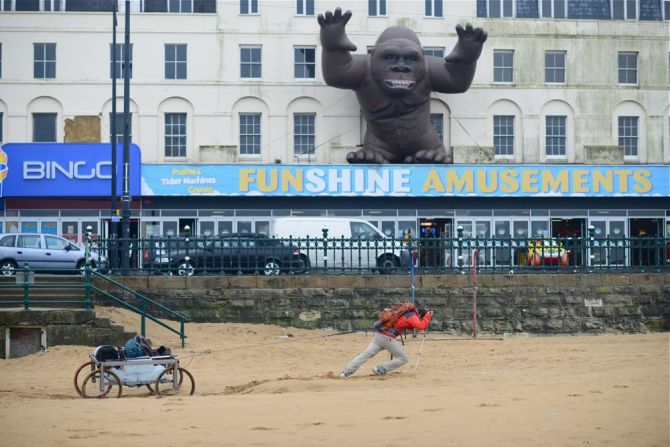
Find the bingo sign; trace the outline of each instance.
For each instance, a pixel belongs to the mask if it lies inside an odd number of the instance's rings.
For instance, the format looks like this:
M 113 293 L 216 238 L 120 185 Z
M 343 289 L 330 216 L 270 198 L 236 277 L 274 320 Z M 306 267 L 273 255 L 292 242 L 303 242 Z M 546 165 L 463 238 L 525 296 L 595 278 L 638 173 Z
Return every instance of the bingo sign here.
M 316 165 L 307 166 L 245 165 L 151 165 L 142 166 L 142 196 L 385 196 L 434 197 L 447 196 L 500 197 L 631 197 L 666 197 L 670 196 L 670 165 L 627 166 L 621 165 L 604 166 L 566 165 L 415 165 L 410 167 L 403 165 L 386 166 Z
M 111 195 L 111 176 L 112 172 L 111 153 L 111 145 L 102 143 L 9 143 L 4 145 L 0 151 L 0 197 L 107 197 Z M 130 145 L 130 194 L 136 196 L 140 194 L 140 171 L 141 167 L 140 150 L 136 145 Z M 122 195 L 122 144 L 117 149 L 117 194 Z

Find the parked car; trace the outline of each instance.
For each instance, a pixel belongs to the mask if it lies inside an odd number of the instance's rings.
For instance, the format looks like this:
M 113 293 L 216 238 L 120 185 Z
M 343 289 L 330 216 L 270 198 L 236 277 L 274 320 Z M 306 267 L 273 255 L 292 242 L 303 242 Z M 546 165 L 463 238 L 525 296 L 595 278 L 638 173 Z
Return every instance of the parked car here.
M 284 244 L 281 240 L 269 238 L 265 235 L 252 233 L 231 233 L 220 237 L 200 239 L 194 238 L 184 238 L 164 239 L 147 242 L 143 250 L 143 267 L 158 272 L 188 276 L 205 271 L 212 273 L 222 272 L 231 274 L 260 272 L 265 275 L 277 275 L 281 273 L 304 273 L 305 265 L 296 248 Z
M 27 264 L 30 269 L 53 271 L 60 271 L 78 269 L 83 271 L 85 264 L 85 250 L 75 245 L 66 239 L 51 234 L 17 233 L 0 235 L 0 274 L 7 276 L 14 275 L 17 269 L 21 269 Z M 108 262 L 106 258 L 95 251 L 91 251 L 91 268 L 106 271 Z

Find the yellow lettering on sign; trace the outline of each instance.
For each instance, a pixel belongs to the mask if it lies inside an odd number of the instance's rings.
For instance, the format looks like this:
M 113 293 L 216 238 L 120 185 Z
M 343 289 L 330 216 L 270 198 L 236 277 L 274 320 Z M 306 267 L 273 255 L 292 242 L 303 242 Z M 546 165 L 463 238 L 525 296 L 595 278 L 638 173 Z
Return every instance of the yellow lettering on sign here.
M 255 177 L 256 169 L 246 168 L 248 169 L 240 169 L 239 178 L 239 191 L 249 191 L 249 183 L 255 183 Z
M 440 178 L 438 173 L 436 169 L 431 169 L 428 173 L 425 181 L 422 187 L 422 192 L 427 192 L 431 191 L 440 192 L 445 192 L 445 188 Z
M 462 177 L 459 177 L 457 172 L 453 170 L 448 170 L 446 173 L 446 191 L 449 192 L 459 191 L 460 192 L 467 192 L 469 193 L 474 192 L 474 174 L 473 170 L 468 170 L 463 173 Z
M 259 169 L 258 172 L 258 190 L 262 192 L 272 192 L 276 190 L 278 184 L 277 171 L 274 169 Z
M 588 184 L 589 180 L 589 171 L 585 170 L 573 170 L 573 193 L 585 193 L 589 192 Z
M 538 169 L 524 169 L 522 172 L 522 192 L 531 193 L 538 193 L 538 188 L 537 184 L 538 182 Z
M 633 172 L 633 178 L 637 183 L 633 185 L 633 189 L 637 192 L 643 193 L 650 192 L 652 188 L 652 184 L 650 180 L 651 176 L 651 172 L 648 170 L 641 169 Z
M 614 179 L 613 174 L 610 170 L 604 173 L 599 170 L 593 170 L 592 174 L 593 192 L 600 192 L 602 187 L 605 192 L 614 192 Z
M 519 188 L 519 183 L 517 179 L 518 175 L 518 171 L 509 169 L 501 170 L 500 179 L 501 184 L 499 189 L 503 192 L 510 193 L 517 192 Z
M 619 193 L 624 193 L 628 192 L 628 181 L 629 183 L 628 177 L 632 174 L 632 170 L 618 170 L 613 172 L 618 178 L 618 183 Z
M 294 188 L 296 192 L 303 192 L 303 169 L 297 169 L 294 175 L 289 169 L 283 169 L 281 177 L 281 192 L 289 192 L 289 184 Z
M 555 177 L 550 170 L 543 170 L 541 173 L 541 192 L 562 192 L 566 193 L 569 192 L 569 174 L 567 170 L 560 170 Z
M 496 192 L 498 185 L 498 176 L 496 171 L 490 170 L 481 169 L 477 171 L 477 183 L 479 191 L 485 193 Z M 489 177 L 489 181 L 487 183 L 487 177 Z

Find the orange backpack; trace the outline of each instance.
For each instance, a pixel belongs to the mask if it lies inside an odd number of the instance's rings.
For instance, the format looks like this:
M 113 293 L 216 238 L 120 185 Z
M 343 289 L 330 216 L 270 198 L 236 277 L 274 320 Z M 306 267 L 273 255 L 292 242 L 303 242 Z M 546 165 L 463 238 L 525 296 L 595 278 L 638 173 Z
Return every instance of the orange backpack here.
M 414 304 L 407 302 L 402 302 L 404 303 L 399 303 L 389 308 L 385 308 L 381 313 L 378 320 L 374 323 L 374 328 L 378 330 L 387 330 L 393 326 L 399 318 L 408 312 L 415 310 Z

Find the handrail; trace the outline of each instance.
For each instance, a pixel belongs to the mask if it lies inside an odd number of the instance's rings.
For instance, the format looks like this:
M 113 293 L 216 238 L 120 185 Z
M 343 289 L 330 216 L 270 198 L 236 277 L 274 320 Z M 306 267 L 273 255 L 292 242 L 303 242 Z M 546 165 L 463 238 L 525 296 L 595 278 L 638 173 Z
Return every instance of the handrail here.
M 145 327 L 144 318 L 147 318 L 155 323 L 176 334 L 179 335 L 182 343 L 182 347 L 184 347 L 184 341 L 187 337 L 184 332 L 183 327 L 183 321 L 179 331 L 167 325 L 158 319 L 127 302 L 119 298 L 96 286 L 92 285 L 91 288 L 95 291 L 120 304 L 124 307 L 130 310 L 141 315 L 142 321 L 142 327 Z M 141 335 L 145 336 L 145 332 L 143 330 Z
M 182 348 L 184 347 L 186 336 L 184 332 L 184 323 L 191 320 L 180 313 L 168 308 L 160 303 L 98 272 L 92 272 L 87 277 L 87 281 L 91 281 L 91 275 L 104 280 L 118 287 L 134 296 L 136 298 L 140 299 L 141 307 L 138 308 L 116 297 L 94 285 L 90 283 L 90 288 L 112 299 L 117 302 L 121 303 L 126 307 L 134 312 L 139 314 L 141 318 L 141 335 L 146 337 L 146 326 L 145 319 L 148 318 L 162 326 L 179 335 L 180 337 Z M 145 305 L 147 302 L 155 306 L 164 311 L 169 315 L 177 318 L 180 323 L 180 330 L 178 331 L 159 321 L 159 320 L 146 312 Z

